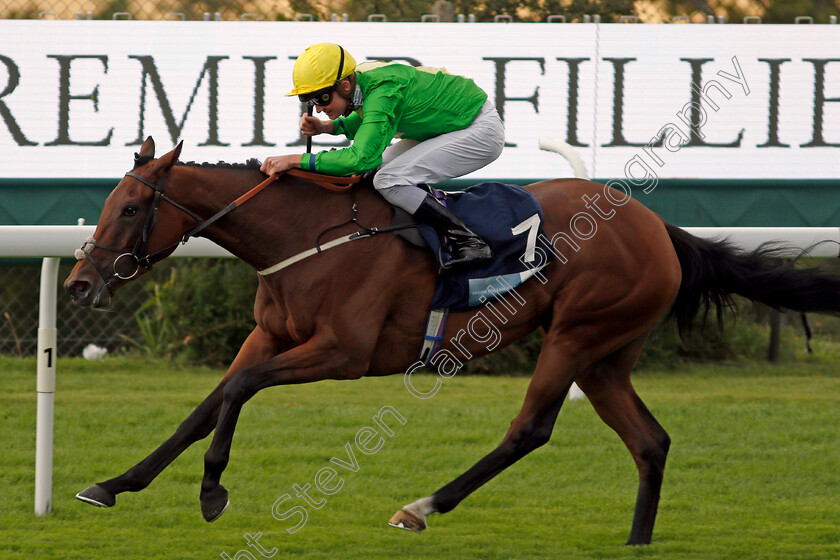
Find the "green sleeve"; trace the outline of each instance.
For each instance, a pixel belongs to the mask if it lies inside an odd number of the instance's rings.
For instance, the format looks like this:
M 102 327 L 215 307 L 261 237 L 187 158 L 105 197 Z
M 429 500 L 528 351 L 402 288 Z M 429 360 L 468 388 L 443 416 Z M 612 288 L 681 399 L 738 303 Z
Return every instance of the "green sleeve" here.
M 302 167 L 325 173 L 343 176 L 366 172 L 374 169 L 382 163 L 382 153 L 389 144 L 394 135 L 393 125 L 386 115 L 367 112 L 353 140 L 353 144 L 347 148 L 319 152 L 314 158 L 302 158 L 309 161 L 302 161 Z M 310 166 L 314 163 L 314 169 Z
M 344 134 L 347 138 L 352 140 L 355 136 L 362 122 L 362 116 L 357 112 L 352 112 L 348 117 L 340 117 L 334 120 L 333 121 L 333 135 Z
M 365 100 L 363 114 L 355 118 L 351 115 L 345 122 L 353 135 L 353 144 L 347 148 L 320 152 L 314 159 L 314 171 L 337 175 L 348 175 L 370 171 L 379 166 L 382 161 L 382 154 L 388 146 L 396 133 L 396 129 L 402 96 L 391 88 L 382 87 L 371 93 Z M 306 163 L 311 166 L 312 158 Z M 352 131 L 358 121 L 358 127 Z

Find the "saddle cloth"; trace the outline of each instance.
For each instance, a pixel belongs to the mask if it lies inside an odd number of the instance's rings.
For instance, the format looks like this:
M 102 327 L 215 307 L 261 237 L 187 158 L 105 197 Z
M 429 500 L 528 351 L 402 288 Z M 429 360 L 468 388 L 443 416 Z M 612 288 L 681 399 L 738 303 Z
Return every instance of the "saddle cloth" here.
M 485 240 L 493 251 L 493 260 L 477 263 L 474 267 L 441 272 L 438 276 L 430 310 L 447 308 L 451 311 L 461 311 L 480 306 L 520 285 L 552 260 L 554 254 L 542 251 L 538 259 L 534 253 L 538 237 L 542 233 L 543 214 L 535 198 L 521 186 L 494 182 L 487 182 L 474 185 L 462 191 L 447 192 L 429 187 L 430 192 L 464 221 L 467 226 Z M 424 224 L 419 224 L 417 229 L 431 248 L 439 265 L 449 258 L 446 239 L 443 243 L 434 229 Z

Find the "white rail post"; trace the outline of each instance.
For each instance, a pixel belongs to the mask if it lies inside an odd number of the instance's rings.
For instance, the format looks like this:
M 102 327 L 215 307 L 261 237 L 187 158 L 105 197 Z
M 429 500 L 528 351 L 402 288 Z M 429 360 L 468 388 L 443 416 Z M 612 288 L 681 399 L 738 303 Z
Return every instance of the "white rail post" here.
M 53 451 L 54 400 L 56 372 L 56 342 L 57 338 L 56 319 L 56 298 L 59 263 L 60 259 L 56 257 L 43 258 L 40 282 L 39 321 L 37 348 L 37 380 L 36 384 L 37 400 L 36 452 L 35 479 L 35 515 L 45 515 L 50 512 L 51 506 Z
M 554 138 L 548 137 L 541 137 L 538 141 L 539 148 L 543 150 L 556 152 L 565 158 L 571 166 L 576 178 L 589 179 L 588 173 L 585 164 L 577 151 L 570 144 Z M 585 394 L 574 381 L 568 392 L 568 396 L 569 400 L 580 400 L 584 398 Z

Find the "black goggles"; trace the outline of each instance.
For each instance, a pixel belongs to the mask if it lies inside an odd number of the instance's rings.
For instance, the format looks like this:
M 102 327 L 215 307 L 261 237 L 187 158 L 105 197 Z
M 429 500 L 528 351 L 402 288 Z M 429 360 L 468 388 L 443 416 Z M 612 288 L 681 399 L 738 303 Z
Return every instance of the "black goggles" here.
M 299 100 L 303 103 L 305 103 L 311 106 L 325 106 L 329 104 L 334 93 L 334 88 L 330 87 L 312 93 L 299 95 Z

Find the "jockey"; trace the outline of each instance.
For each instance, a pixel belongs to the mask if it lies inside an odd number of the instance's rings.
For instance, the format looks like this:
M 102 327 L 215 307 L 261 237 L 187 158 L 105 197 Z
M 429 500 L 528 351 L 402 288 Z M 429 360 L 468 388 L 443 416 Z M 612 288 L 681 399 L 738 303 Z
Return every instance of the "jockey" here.
M 435 183 L 461 176 L 481 168 L 498 158 L 504 146 L 504 129 L 499 114 L 485 92 L 470 79 L 450 74 L 443 69 L 419 67 L 396 63 L 371 62 L 358 65 L 350 54 L 337 44 L 322 43 L 309 46 L 296 61 L 293 71 L 294 89 L 286 95 L 297 95 L 301 101 L 325 113 L 331 121 L 303 114 L 300 124 L 301 133 L 308 136 L 326 133 L 335 135 L 342 134 L 354 141 L 350 147 L 313 154 L 297 154 L 268 157 L 262 165 L 262 171 L 268 174 L 279 173 L 293 167 L 342 176 L 366 172 L 379 168 L 373 180 L 374 186 L 389 203 L 406 211 L 433 228 L 452 242 L 453 256 L 441 268 L 448 269 L 492 258 L 492 251 L 484 241 L 421 186 L 426 183 Z M 391 140 L 396 137 L 402 138 L 391 146 Z

